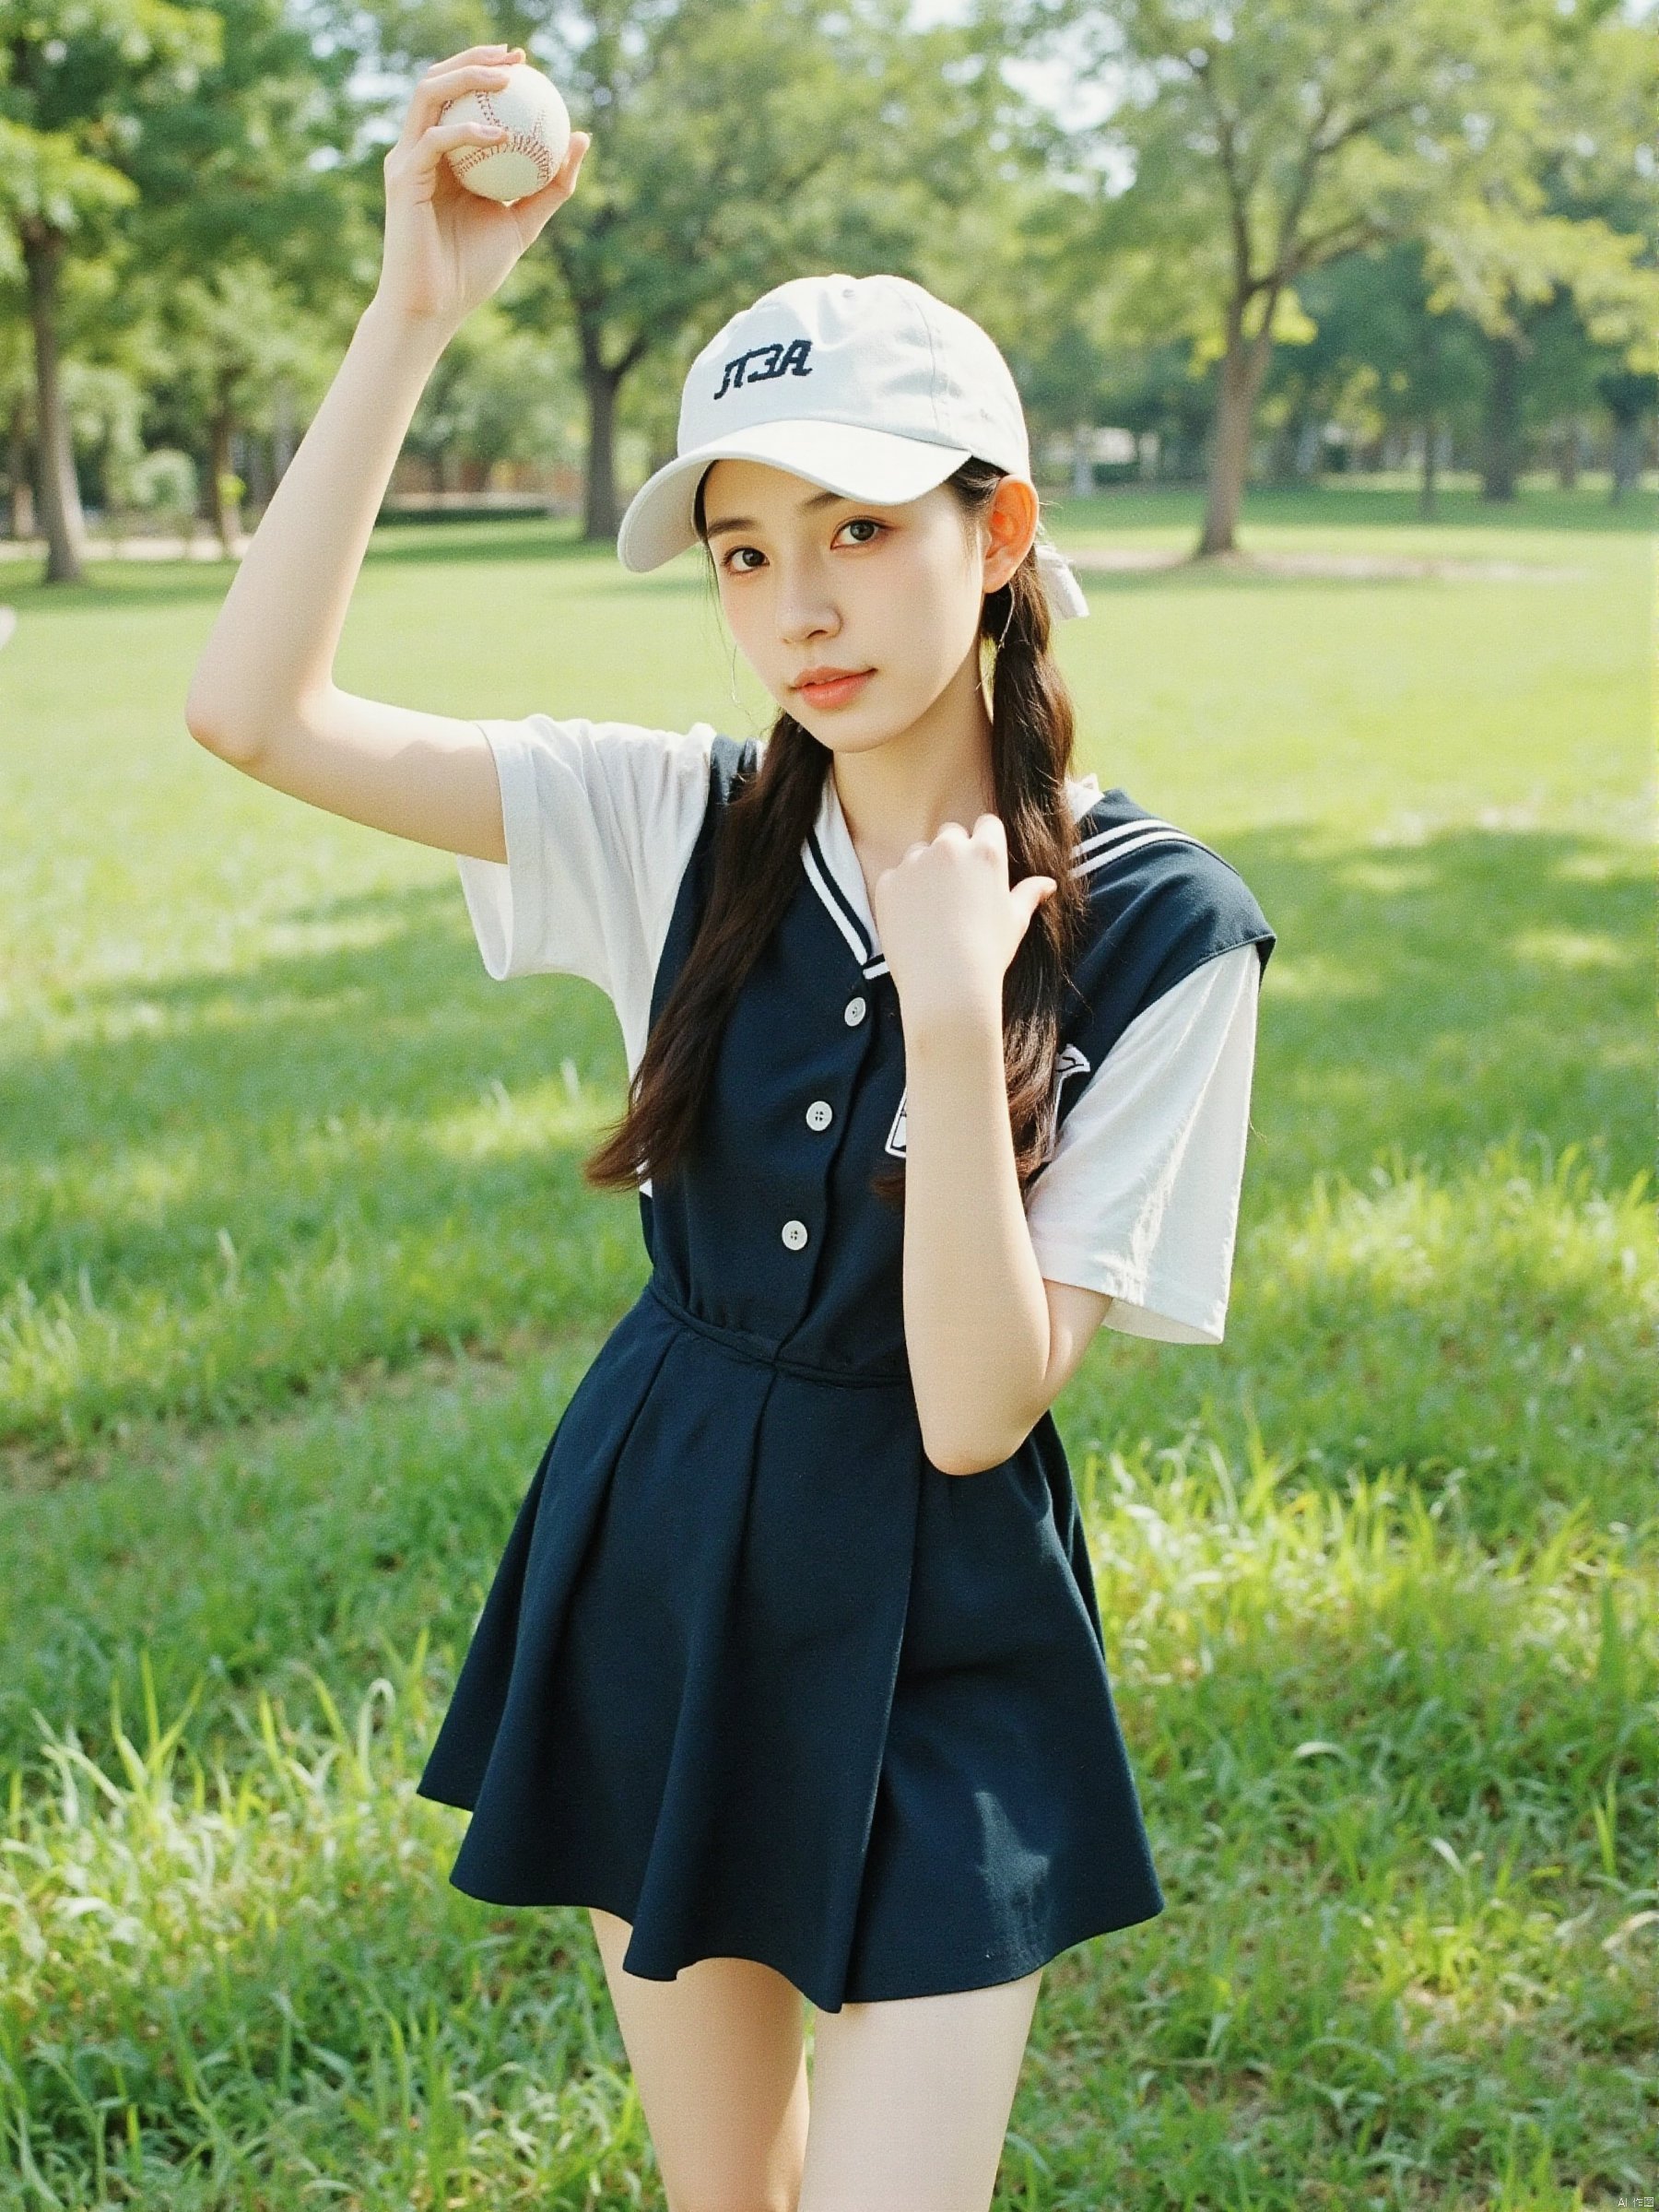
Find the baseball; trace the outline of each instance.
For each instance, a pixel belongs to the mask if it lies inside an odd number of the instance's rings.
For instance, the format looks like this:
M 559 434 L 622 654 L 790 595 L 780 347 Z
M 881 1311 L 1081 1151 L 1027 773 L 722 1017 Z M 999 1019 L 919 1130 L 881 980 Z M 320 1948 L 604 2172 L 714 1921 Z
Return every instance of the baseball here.
M 512 135 L 505 139 L 451 149 L 445 157 L 460 182 L 475 194 L 502 203 L 511 203 L 548 184 L 564 159 L 571 135 L 570 116 L 559 90 L 546 76 L 531 65 L 512 65 L 506 86 L 466 92 L 440 111 L 445 121 L 474 121 L 504 126 Z

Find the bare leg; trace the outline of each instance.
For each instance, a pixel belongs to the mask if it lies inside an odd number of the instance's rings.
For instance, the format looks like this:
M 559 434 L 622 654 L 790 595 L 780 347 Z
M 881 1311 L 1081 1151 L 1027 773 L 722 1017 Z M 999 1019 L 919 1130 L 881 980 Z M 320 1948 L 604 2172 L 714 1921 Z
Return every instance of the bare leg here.
M 1040 1968 L 1022 1979 L 977 1990 L 910 1999 L 844 2005 L 839 2013 L 817 2013 L 810 2125 L 798 2212 L 986 2212 L 994 2194 L 1002 2149 L 1041 1976 Z
M 807 2132 L 808 2091 L 802 1994 L 783 1976 L 758 1961 L 728 1957 L 699 1960 L 666 1983 L 626 1973 L 621 1963 L 631 1932 L 629 1923 L 596 1907 L 589 1911 L 623 2040 L 665 2183 L 670 2212 L 795 2212 Z

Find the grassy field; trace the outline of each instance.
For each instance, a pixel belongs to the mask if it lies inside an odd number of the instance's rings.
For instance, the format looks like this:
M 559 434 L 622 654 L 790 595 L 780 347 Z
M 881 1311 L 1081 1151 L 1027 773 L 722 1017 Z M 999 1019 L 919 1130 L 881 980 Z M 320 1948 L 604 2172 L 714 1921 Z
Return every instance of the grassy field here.
M 1049 1967 L 1003 2163 L 999 2209 L 1601 2206 L 1659 2194 L 1654 1838 L 1659 1535 L 1653 1490 L 1651 508 L 1539 495 L 1498 516 L 1457 493 L 1426 529 L 1406 492 L 1257 497 L 1244 535 L 1255 549 L 1429 555 L 1474 572 L 1373 581 L 1183 569 L 1088 575 L 1092 618 L 1055 632 L 1079 708 L 1078 765 L 1216 843 L 1241 868 L 1280 935 L 1264 993 L 1252 1139 L 1227 1344 L 1197 1351 L 1102 1335 L 1055 1409 L 1087 1508 L 1113 1677 L 1171 1911 Z M 661 2206 L 661 2191 L 584 1912 L 502 1912 L 447 1885 L 465 1817 L 411 1792 L 516 1504 L 568 1394 L 647 1272 L 635 1207 L 584 1187 L 578 1165 L 621 1104 L 622 1044 L 607 1001 L 573 978 L 491 985 L 472 946 L 452 859 L 309 811 L 214 762 L 185 734 L 182 698 L 229 569 L 104 563 L 70 593 L 4 578 L 20 623 L 0 659 L 0 2206 L 293 2207 Z M 640 579 L 555 523 L 388 530 L 371 550 L 338 663 L 347 687 L 458 714 L 581 713 L 749 733 L 771 719 L 690 559 Z M 1050 509 L 1065 547 L 1182 544 L 1196 516 L 1183 494 L 1124 494 Z

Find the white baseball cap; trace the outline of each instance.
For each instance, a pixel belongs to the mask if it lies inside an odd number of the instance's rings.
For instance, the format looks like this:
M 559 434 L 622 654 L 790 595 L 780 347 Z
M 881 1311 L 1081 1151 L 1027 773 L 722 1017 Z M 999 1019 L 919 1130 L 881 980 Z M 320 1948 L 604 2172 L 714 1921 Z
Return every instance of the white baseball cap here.
M 1018 391 L 999 348 L 977 323 L 909 278 L 885 273 L 862 277 L 838 273 L 785 280 L 728 320 L 696 357 L 683 386 L 675 459 L 654 473 L 630 500 L 618 531 L 618 558 L 633 572 L 648 571 L 698 543 L 693 501 L 703 471 L 718 458 L 739 458 L 775 465 L 846 497 L 899 505 L 924 495 L 974 456 L 1031 483 L 1028 434 Z M 1089 612 L 1075 575 L 1040 523 L 1034 550 L 1052 610 L 1060 619 Z

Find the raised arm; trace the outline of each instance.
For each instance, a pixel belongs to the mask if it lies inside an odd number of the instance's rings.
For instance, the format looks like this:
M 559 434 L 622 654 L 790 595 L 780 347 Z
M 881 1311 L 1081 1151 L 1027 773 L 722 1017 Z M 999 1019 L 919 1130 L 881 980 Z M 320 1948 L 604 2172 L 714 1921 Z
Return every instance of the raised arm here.
M 339 370 L 261 520 L 193 674 L 183 710 L 189 732 L 210 751 L 265 783 L 347 818 L 445 850 L 501 862 L 506 856 L 496 769 L 484 735 L 473 723 L 355 696 L 335 685 L 332 672 L 347 607 L 393 466 L 429 375 L 465 314 L 494 291 L 573 188 L 590 137 L 573 132 L 564 164 L 546 187 L 508 206 L 466 193 L 442 159 L 451 147 L 490 140 L 488 125 L 437 121 L 441 105 L 465 91 L 501 82 L 518 50 L 476 47 L 431 67 L 414 92 L 400 139 L 385 157 L 386 239 L 380 286 L 359 322 Z

